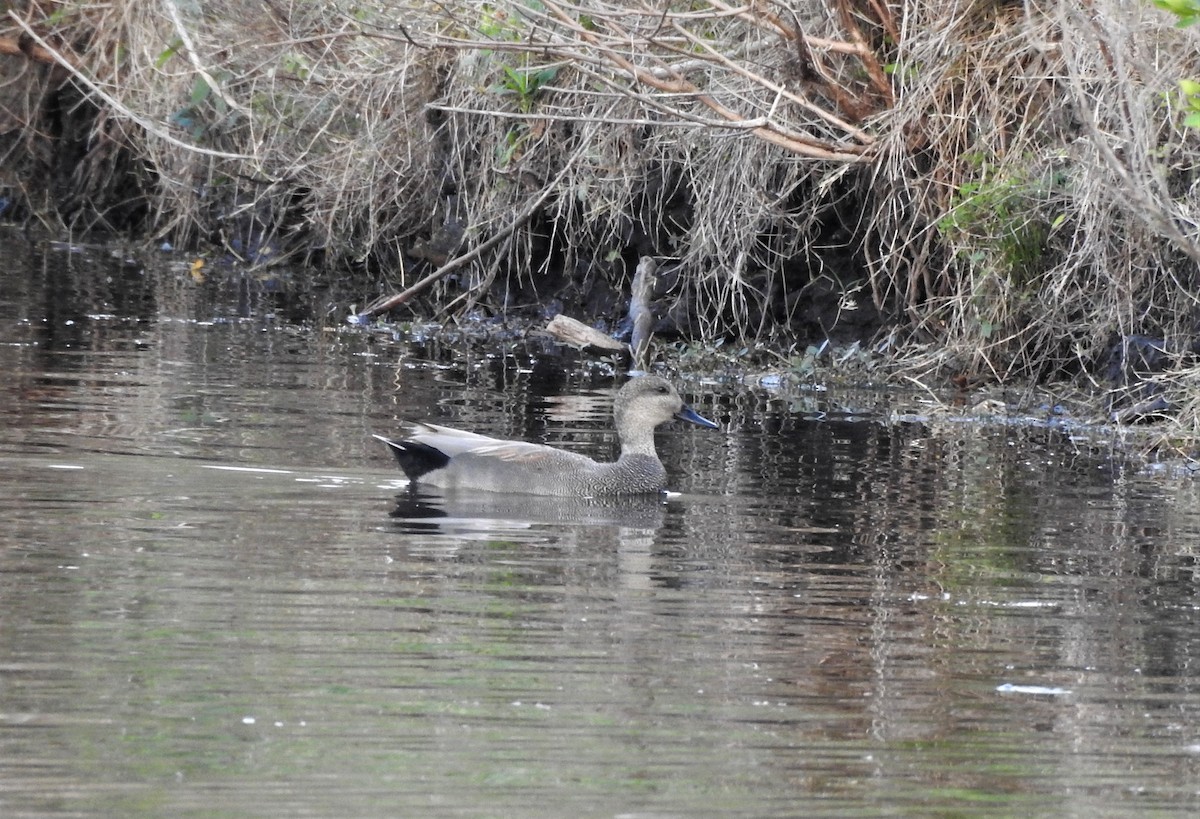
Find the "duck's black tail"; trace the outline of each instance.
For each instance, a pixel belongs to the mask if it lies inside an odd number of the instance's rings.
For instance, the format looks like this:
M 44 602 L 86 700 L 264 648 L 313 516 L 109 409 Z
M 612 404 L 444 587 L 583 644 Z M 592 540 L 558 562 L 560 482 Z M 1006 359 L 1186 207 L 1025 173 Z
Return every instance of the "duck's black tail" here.
M 394 441 L 379 435 L 374 435 L 374 437 L 387 445 L 394 455 L 400 467 L 411 482 L 415 481 L 425 474 L 444 467 L 449 463 L 450 457 L 440 450 L 428 445 L 412 441 Z

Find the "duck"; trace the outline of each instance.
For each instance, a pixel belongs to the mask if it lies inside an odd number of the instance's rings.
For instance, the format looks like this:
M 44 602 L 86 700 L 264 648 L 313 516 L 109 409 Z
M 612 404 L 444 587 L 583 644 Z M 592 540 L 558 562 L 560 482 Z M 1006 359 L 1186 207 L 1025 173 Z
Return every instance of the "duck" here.
M 613 415 L 621 450 L 616 462 L 598 462 L 584 455 L 530 442 L 499 439 L 472 432 L 424 422 L 405 422 L 405 436 L 397 440 L 373 435 L 390 449 L 410 482 L 450 490 L 472 490 L 566 497 L 608 496 L 661 493 L 666 489 L 667 473 L 656 452 L 654 437 L 656 428 L 674 418 L 709 429 L 720 429 L 718 424 L 702 416 L 685 403 L 672 383 L 658 376 L 646 375 L 629 380 L 616 394 L 613 404 Z

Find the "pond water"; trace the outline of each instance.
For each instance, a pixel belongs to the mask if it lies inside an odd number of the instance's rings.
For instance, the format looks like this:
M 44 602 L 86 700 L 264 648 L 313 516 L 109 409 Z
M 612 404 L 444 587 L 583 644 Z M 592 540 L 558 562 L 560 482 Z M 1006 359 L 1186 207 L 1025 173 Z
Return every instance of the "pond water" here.
M 0 245 L 0 651 L 0 815 L 225 816 L 1186 816 L 1200 811 L 1200 490 L 1192 480 L 1143 473 L 1046 425 L 894 419 L 918 405 L 911 395 L 783 390 L 707 381 L 685 372 L 675 378 L 696 408 L 723 428 L 663 427 L 658 440 L 676 495 L 611 503 L 411 492 L 373 433 L 395 432 L 398 418 L 424 418 L 607 457 L 614 447 L 606 400 L 624 376 L 508 332 L 386 335 L 341 323 L 348 304 L 327 311 L 320 292 L 280 298 L 281 281 L 191 276 L 186 260 L 169 258 L 154 272 L 105 251 L 64 246 L 30 249 L 9 235 Z

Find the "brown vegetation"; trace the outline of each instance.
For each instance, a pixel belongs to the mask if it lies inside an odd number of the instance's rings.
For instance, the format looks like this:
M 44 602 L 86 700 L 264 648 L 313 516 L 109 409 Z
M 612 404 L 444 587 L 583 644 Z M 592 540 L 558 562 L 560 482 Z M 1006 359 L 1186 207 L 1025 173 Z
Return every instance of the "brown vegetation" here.
M 1200 248 L 1200 132 L 1183 126 L 1176 83 L 1200 75 L 1200 26 L 1182 29 L 1148 2 L 861 0 L 645 3 L 548 0 L 291 4 L 69 3 L 30 0 L 0 22 L 2 184 L 31 191 L 31 174 L 53 167 L 67 137 L 75 144 L 52 201 L 28 201 L 29 212 L 69 219 L 74 227 L 134 226 L 180 242 L 217 241 L 251 261 L 304 257 L 328 270 L 367 269 L 385 289 L 430 295 L 439 309 L 506 308 L 550 299 L 617 316 L 639 256 L 660 260 L 657 290 L 670 324 L 708 339 L 736 334 L 781 342 L 871 336 L 911 366 L 978 380 L 1092 371 L 1116 339 L 1140 334 L 1162 340 L 1179 372 L 1197 337 Z

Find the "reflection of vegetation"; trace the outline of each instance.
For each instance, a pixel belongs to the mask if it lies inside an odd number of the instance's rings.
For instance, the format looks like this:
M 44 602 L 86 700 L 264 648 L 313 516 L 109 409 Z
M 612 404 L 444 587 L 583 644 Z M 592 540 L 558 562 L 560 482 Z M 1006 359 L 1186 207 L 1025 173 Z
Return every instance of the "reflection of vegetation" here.
M 937 442 L 929 458 L 938 465 L 928 467 L 938 475 L 937 505 L 939 525 L 931 531 L 930 565 L 937 567 L 931 579 L 952 598 L 954 606 L 964 602 L 964 595 L 977 594 L 980 590 L 1014 588 L 1017 595 L 1037 581 L 1038 544 L 1043 518 L 1045 482 L 1030 472 L 1026 459 L 1031 448 L 1035 448 L 1038 432 L 1018 433 L 1005 429 L 980 429 L 968 424 L 933 422 L 931 441 Z
M 1022 560 L 1028 553 L 1033 532 L 1031 511 L 1033 499 L 1024 493 L 997 492 L 994 486 L 973 488 L 963 503 L 945 510 L 947 526 L 938 530 L 935 540 L 937 548 L 932 556 L 942 568 L 936 577 L 939 584 L 952 591 L 978 587 L 982 584 L 1006 587 L 1014 582 L 1014 573 L 1023 570 Z

